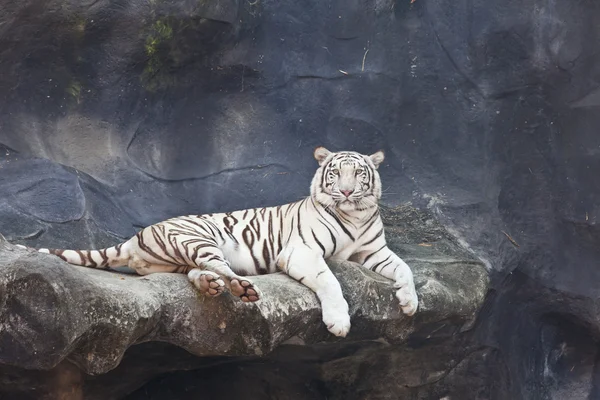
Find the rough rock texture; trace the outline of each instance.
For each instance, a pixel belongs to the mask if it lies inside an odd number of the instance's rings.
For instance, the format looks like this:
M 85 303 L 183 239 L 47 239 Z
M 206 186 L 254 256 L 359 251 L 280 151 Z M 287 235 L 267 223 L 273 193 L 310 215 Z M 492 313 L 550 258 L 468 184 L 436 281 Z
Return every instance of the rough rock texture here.
M 426 399 L 498 399 L 507 398 L 506 381 L 508 374 L 497 351 L 489 348 L 472 348 L 464 336 L 416 348 L 392 346 L 379 342 L 365 342 L 328 349 L 324 347 L 286 346 L 264 360 L 244 360 L 207 366 L 191 371 L 165 375 L 128 396 L 128 400 L 150 400 L 163 399 L 192 400 L 201 395 L 208 399 L 224 400 L 238 398 L 291 400 Z
M 83 0 L 0 0 L 0 230 L 7 238 L 32 245 L 94 247 L 109 244 L 134 233 L 136 228 L 177 214 L 210 212 L 290 202 L 306 194 L 315 163 L 310 153 L 316 145 L 367 152 L 382 147 L 388 156 L 381 170 L 385 190 L 384 203 L 393 206 L 410 202 L 417 208 L 429 208 L 452 234 L 484 260 L 491 272 L 491 290 L 470 343 L 494 350 L 493 362 L 467 365 L 481 380 L 501 380 L 506 399 L 561 399 L 568 388 L 576 399 L 600 397 L 600 361 L 595 344 L 599 340 L 600 246 L 600 193 L 599 76 L 600 6 L 594 0 L 463 0 L 445 1 L 419 0 L 256 0 Z M 444 379 L 463 379 L 459 369 Z
M 51 370 L 50 375 L 59 373 L 67 360 L 88 375 L 105 374 L 118 366 L 125 352 L 133 345 L 148 342 L 169 343 L 197 356 L 208 357 L 224 356 L 245 357 L 267 355 L 283 343 L 302 343 L 306 345 L 339 340 L 329 334 L 321 321 L 321 311 L 316 296 L 308 289 L 282 274 L 254 277 L 265 294 L 257 304 L 246 304 L 227 293 L 216 299 L 208 299 L 198 294 L 184 274 L 154 274 L 143 277 L 71 266 L 56 257 L 22 250 L 4 240 L 0 244 L 0 325 L 0 363 L 6 368 L 13 366 L 28 370 Z M 351 334 L 343 341 L 380 340 L 389 346 L 406 343 L 410 336 L 447 337 L 470 328 L 487 292 L 488 276 L 484 266 L 458 247 L 435 221 L 409 207 L 385 211 L 392 246 L 413 268 L 421 304 L 417 317 L 409 318 L 401 313 L 390 281 L 350 262 L 330 264 L 349 302 L 352 321 Z M 119 374 L 124 383 L 109 391 L 97 387 L 84 398 L 122 395 L 140 384 L 140 380 L 125 367 Z M 395 230 L 404 230 L 414 222 L 415 217 L 428 221 L 428 226 L 411 232 L 428 243 L 412 244 L 395 236 Z M 146 379 L 164 370 L 145 366 Z M 19 386 L 7 384 L 0 392 L 17 393 Z M 146 355 L 146 362 L 154 366 L 157 361 Z M 155 350 L 158 359 L 166 357 Z

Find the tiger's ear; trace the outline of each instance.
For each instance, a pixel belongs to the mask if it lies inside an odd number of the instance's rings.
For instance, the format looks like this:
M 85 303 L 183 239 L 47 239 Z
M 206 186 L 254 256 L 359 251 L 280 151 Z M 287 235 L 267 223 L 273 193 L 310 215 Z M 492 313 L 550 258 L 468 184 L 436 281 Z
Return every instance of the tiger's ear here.
M 384 152 L 381 150 L 380 150 L 375 153 L 369 156 L 375 167 L 377 169 L 380 164 L 384 161 L 385 157 Z
M 317 161 L 318 161 L 320 167 L 321 166 L 325 160 L 331 153 L 330 151 L 325 148 L 321 146 L 317 147 L 314 151 L 314 156 Z

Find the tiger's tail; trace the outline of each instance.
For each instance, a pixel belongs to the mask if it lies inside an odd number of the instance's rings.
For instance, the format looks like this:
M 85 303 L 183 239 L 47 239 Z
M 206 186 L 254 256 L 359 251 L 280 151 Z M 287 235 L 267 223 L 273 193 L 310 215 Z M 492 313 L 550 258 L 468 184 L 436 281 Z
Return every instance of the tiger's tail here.
M 128 241 L 111 247 L 95 250 L 81 250 L 53 249 L 43 248 L 35 249 L 25 246 L 17 244 L 17 247 L 36 251 L 42 253 L 51 254 L 55 255 L 70 264 L 94 268 L 105 269 L 113 267 L 127 266 L 130 256 Z

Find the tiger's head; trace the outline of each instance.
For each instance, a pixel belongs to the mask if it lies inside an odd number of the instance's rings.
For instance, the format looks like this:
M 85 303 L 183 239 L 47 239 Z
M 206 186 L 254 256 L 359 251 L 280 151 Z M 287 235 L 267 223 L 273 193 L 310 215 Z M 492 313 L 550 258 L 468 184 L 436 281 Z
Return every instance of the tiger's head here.
M 368 156 L 353 151 L 331 152 L 323 147 L 317 147 L 314 152 L 314 156 L 319 165 L 311 184 L 311 196 L 318 202 L 327 207 L 334 207 L 346 212 L 355 211 L 363 211 L 377 206 L 378 201 L 381 196 L 381 181 L 377 169 L 384 159 L 384 152 L 380 151 Z

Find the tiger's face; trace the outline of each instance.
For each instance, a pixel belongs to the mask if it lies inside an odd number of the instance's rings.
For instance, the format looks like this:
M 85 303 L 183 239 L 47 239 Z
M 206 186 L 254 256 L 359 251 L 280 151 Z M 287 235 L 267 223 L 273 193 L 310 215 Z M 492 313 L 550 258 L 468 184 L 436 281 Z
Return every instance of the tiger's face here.
M 313 179 L 311 187 L 311 194 L 315 200 L 327 207 L 334 206 L 344 211 L 362 211 L 376 206 L 381 196 L 381 183 L 377 168 L 385 158 L 382 150 L 368 156 L 355 152 L 348 151 L 333 153 L 323 147 L 318 147 L 313 154 L 319 163 L 319 167 Z

